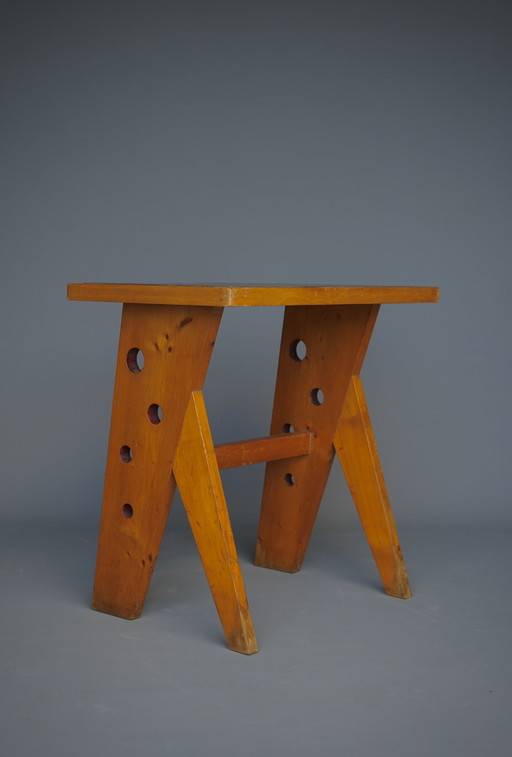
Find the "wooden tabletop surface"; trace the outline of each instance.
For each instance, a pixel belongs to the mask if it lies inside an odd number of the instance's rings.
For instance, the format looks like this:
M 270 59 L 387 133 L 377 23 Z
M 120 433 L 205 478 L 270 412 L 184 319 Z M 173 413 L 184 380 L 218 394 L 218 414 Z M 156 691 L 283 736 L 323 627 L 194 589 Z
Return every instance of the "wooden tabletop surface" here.
M 145 304 L 189 305 L 228 307 L 251 306 L 280 306 L 405 303 L 430 303 L 439 301 L 439 291 L 437 287 L 412 286 L 304 286 L 282 285 L 218 284 L 139 284 L 117 283 L 69 283 L 68 288 L 68 300 L 116 302 Z

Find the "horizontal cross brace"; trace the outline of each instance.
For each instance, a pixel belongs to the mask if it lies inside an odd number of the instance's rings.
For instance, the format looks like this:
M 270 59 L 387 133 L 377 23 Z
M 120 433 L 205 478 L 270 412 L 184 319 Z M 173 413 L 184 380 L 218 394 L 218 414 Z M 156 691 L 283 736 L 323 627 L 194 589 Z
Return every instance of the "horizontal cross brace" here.
M 215 447 L 215 452 L 219 469 L 224 469 L 305 455 L 310 453 L 312 433 L 308 432 L 293 432 L 220 445 Z

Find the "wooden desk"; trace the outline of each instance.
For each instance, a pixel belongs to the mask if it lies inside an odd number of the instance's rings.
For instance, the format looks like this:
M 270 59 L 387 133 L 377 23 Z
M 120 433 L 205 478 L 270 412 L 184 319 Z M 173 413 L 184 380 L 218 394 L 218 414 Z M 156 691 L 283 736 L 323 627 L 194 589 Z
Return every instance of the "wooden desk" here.
M 437 302 L 438 290 L 432 287 L 303 287 L 287 286 L 84 284 L 68 284 L 69 300 L 124 302 L 119 345 L 92 608 L 132 620 L 141 614 L 177 483 L 230 649 L 249 655 L 258 650 L 221 482 L 219 469 L 267 461 L 255 565 L 291 572 L 300 570 L 334 456 L 339 458 L 387 594 L 407 599 L 411 593 L 359 375 L 381 303 Z M 215 447 L 211 435 L 202 390 L 224 307 L 285 306 L 284 320 L 270 436 Z

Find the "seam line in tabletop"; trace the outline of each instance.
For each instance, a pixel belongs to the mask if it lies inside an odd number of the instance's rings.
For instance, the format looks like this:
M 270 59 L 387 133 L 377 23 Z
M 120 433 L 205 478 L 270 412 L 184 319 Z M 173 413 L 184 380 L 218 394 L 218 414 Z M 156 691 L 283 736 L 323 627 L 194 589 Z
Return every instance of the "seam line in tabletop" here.
M 437 302 L 439 298 L 439 291 L 437 287 L 403 286 L 350 286 L 218 285 L 194 285 L 106 283 L 70 283 L 68 287 L 68 300 L 116 302 L 130 302 L 136 304 L 159 304 L 188 305 L 222 307 L 327 305 L 358 304 L 404 304 Z

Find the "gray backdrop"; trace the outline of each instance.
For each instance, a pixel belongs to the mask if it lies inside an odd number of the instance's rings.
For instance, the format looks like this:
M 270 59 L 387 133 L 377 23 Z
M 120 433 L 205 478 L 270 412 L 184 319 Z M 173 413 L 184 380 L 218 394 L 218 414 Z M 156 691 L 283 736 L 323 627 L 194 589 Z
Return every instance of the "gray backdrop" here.
M 3 201 L 2 226 L 2 517 L 8 521 L 96 523 L 99 511 L 120 313 L 119 305 L 65 302 L 67 281 L 425 284 L 441 286 L 442 304 L 383 307 L 363 375 L 381 455 L 398 520 L 410 524 L 510 521 L 509 473 L 510 463 L 509 341 L 510 233 L 510 16 L 506 3 L 492 2 L 281 2 L 11 3 L 3 22 L 2 169 Z M 280 310 L 226 311 L 205 390 L 216 440 L 267 433 L 282 316 Z M 263 472 L 260 468 L 226 474 L 227 494 L 238 502 L 234 519 L 252 526 Z M 334 471 L 317 527 L 351 522 L 352 514 L 340 473 Z
M 3 756 L 139 757 L 140 753 L 174 757 L 392 757 L 504 757 L 511 742 L 511 664 L 510 351 L 510 2 L 433 1 L 199 2 L 17 2 L 3 2 L 0 20 L 2 188 L 0 305 L 2 322 L 0 497 L 0 751 Z M 65 301 L 68 281 L 396 284 L 440 285 L 441 304 L 383 306 L 362 375 L 414 593 L 406 602 L 384 596 L 340 471 L 335 464 L 304 566 L 296 576 L 252 566 L 263 466 L 224 472 L 223 477 L 260 652 L 250 658 L 228 652 L 182 509 L 177 501 L 141 619 L 132 622 L 89 611 L 121 306 Z M 217 442 L 268 433 L 282 313 L 276 309 L 236 309 L 225 313 L 204 392 Z

